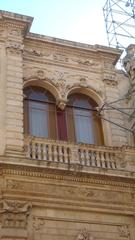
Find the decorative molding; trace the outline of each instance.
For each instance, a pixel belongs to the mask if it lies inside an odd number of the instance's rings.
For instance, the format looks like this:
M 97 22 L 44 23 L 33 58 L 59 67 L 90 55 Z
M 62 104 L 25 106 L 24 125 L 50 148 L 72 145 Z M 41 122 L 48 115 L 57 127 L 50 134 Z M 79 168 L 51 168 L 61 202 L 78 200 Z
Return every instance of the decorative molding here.
M 56 169 L 52 169 L 44 168 L 42 170 L 40 169 L 36 166 L 25 166 L 17 165 L 9 166 L 11 165 L 6 166 L 5 167 L 3 163 L 3 167 L 1 170 L 1 174 L 6 174 L 6 175 L 10 174 L 14 175 L 27 176 L 50 179 L 62 180 L 66 180 L 76 182 L 81 182 L 98 184 L 107 185 L 118 187 L 128 188 L 129 187 L 135 188 L 135 186 L 134 179 L 130 179 L 125 177 L 123 183 L 123 176 L 122 179 L 118 176 L 118 178 L 116 174 L 115 177 L 113 176 L 108 175 L 104 176 L 102 174 L 98 175 L 98 177 L 93 173 L 89 173 L 89 177 L 86 176 L 88 175 L 84 173 L 84 175 L 80 177 L 71 172 L 68 171 L 68 172 L 64 170 L 62 171 Z M 15 185 L 19 183 L 17 183 L 11 182 L 14 180 L 10 181 L 10 182 L 9 186 L 14 187 L 14 183 Z
M 71 52 L 69 56 L 69 51 L 65 50 L 67 49 L 62 50 L 64 49 L 54 47 L 54 46 L 50 48 L 50 46 L 46 44 L 44 45 L 43 43 L 42 48 L 32 47 L 25 47 L 24 52 L 25 56 L 29 55 L 37 57 L 41 57 L 42 59 L 49 60 L 53 61 L 58 62 L 64 63 L 72 65 L 79 67 L 87 68 L 88 70 L 101 67 L 101 65 L 98 59 L 92 59 L 92 56 L 89 56 L 89 57 L 85 54 L 81 55 L 76 52 L 76 57 L 75 55 L 71 56 Z
M 84 229 L 82 229 L 78 235 L 76 240 L 94 240 L 94 238 L 89 232 L 86 228 Z
M 123 198 L 125 198 L 128 204 L 129 200 L 132 205 L 134 203 L 134 199 L 132 193 L 131 195 L 131 190 L 130 192 L 126 192 L 122 190 L 118 189 L 118 192 L 116 189 L 106 190 L 102 189 L 102 187 L 99 191 L 99 186 L 95 186 L 94 190 L 93 188 L 89 186 L 84 187 L 77 185 L 72 187 L 70 182 L 69 181 L 69 185 L 64 185 L 64 182 L 60 189 L 58 184 L 52 185 L 48 180 L 43 184 L 38 182 L 37 184 L 36 180 L 31 181 L 33 182 L 27 181 L 23 181 L 7 179 L 5 185 L 6 186 L 4 190 L 8 192 L 14 191 L 18 192 L 26 193 L 27 197 L 29 194 L 34 197 L 35 191 L 40 196 L 47 198 L 55 198 L 55 197 L 64 201 L 64 199 L 69 200 L 69 199 L 73 201 L 85 201 L 86 204 L 91 203 L 96 201 L 97 205 L 100 204 L 117 204 L 117 202 L 121 203 L 121 209 L 123 206 Z M 11 180 L 12 182 L 12 186 L 9 186 L 9 180 L 11 184 Z

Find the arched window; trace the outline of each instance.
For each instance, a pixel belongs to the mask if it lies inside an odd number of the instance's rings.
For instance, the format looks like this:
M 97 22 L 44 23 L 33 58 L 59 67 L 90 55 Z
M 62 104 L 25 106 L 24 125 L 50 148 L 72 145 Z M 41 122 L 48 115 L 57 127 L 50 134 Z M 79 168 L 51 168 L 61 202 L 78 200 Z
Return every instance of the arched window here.
M 33 87 L 27 87 L 24 91 L 24 97 L 25 95 L 24 102 L 24 120 L 25 133 L 32 135 L 32 136 L 41 137 L 45 138 L 56 139 L 56 123 L 55 104 L 55 100 L 52 94 L 46 90 L 40 87 L 36 87 L 32 86 Z
M 68 139 L 71 141 L 75 141 L 79 143 L 96 144 L 103 144 L 103 136 L 101 122 L 100 118 L 97 115 L 96 109 L 97 105 L 91 98 L 82 94 L 73 94 L 69 96 L 69 100 L 68 105 L 66 109 L 67 117 L 67 125 Z
M 101 122 L 100 118 L 97 115 L 96 109 L 97 105 L 92 99 L 87 96 L 83 94 L 73 94 L 69 96 L 67 107 L 63 110 L 61 110 L 56 107 L 56 103 L 55 99 L 52 94 L 48 91 L 40 87 L 31 86 L 24 89 L 24 94 L 25 98 L 24 99 L 24 129 L 27 134 L 38 137 L 68 141 L 80 143 L 93 144 L 99 144 L 99 145 L 103 144 L 103 136 Z

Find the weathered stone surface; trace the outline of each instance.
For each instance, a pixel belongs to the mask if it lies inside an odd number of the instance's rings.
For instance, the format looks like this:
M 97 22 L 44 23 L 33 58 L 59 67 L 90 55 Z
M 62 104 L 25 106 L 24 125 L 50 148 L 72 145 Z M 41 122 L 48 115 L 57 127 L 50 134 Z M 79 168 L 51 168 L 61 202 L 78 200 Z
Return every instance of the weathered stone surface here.
M 114 64 L 120 56 L 121 51 L 107 47 L 97 45 L 93 46 L 44 36 L 28 32 L 33 18 L 17 14 L 0 11 L 0 96 L 1 100 L 0 109 L 0 240 L 7 240 L 101 240 L 131 240 L 135 240 L 135 152 L 133 135 L 130 130 L 134 129 L 133 122 L 134 112 L 132 117 L 128 108 L 134 107 L 134 80 L 135 76 L 133 47 L 125 58 L 124 63 L 128 75 L 121 71 L 116 70 Z M 86 94 L 96 101 L 102 122 L 105 145 L 101 146 L 73 143 L 33 137 L 24 135 L 24 128 L 23 89 L 27 86 L 40 86 L 50 91 L 56 100 L 57 106 L 63 110 L 68 103 L 68 96 L 74 92 Z

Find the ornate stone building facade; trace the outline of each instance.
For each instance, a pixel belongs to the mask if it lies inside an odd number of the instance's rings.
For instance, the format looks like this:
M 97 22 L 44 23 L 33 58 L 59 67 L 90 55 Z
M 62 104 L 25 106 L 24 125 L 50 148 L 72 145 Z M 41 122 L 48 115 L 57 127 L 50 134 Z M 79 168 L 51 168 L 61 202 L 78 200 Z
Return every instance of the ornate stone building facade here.
M 120 50 L 110 48 L 97 45 L 92 46 L 30 33 L 29 30 L 33 19 L 27 16 L 1 11 L 0 16 L 0 95 L 1 99 L 0 110 L 0 240 L 7 240 L 117 240 L 135 240 L 135 166 L 134 129 L 134 81 L 135 75 L 134 60 L 134 46 L 130 46 L 127 55 L 124 60 L 124 65 L 127 73 L 115 69 L 115 65 L 121 54 Z

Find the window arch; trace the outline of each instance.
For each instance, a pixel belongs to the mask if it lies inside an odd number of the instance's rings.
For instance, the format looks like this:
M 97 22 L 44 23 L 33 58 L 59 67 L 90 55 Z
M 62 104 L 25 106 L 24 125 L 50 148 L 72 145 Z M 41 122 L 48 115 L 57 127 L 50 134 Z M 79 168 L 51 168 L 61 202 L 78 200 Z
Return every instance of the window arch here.
M 55 100 L 52 94 L 48 91 L 40 87 L 31 86 L 24 89 L 24 94 L 25 98 L 24 99 L 24 132 L 33 136 L 46 138 L 55 139 L 56 139 L 56 127 Z

